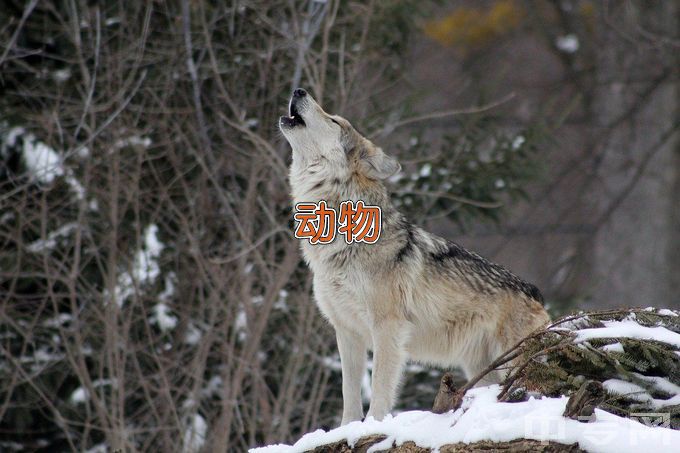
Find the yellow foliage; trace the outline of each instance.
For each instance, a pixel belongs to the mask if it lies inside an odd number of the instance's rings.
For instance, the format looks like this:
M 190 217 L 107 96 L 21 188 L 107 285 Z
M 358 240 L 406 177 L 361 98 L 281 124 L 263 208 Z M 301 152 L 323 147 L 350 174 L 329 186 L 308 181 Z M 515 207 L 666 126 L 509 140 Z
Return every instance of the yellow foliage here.
M 513 0 L 497 0 L 489 8 L 481 9 L 462 7 L 457 9 L 443 18 L 429 21 L 424 25 L 424 31 L 429 37 L 446 46 L 455 46 L 463 50 L 486 44 L 493 39 L 510 31 L 518 26 L 524 14 L 522 7 Z
M 588 19 L 594 17 L 595 13 L 595 7 L 591 1 L 585 1 L 580 4 L 579 11 L 581 15 Z
M 579 12 L 585 23 L 588 29 L 591 31 L 595 28 L 596 17 L 596 13 L 594 4 L 590 1 L 586 1 L 581 4 L 579 8 Z

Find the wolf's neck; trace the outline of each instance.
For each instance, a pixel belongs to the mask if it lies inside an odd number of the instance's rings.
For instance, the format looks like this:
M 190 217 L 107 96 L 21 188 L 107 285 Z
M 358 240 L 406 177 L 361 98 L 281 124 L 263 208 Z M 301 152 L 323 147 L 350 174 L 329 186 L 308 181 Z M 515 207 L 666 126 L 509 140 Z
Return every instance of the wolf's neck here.
M 301 203 L 318 203 L 321 201 L 325 201 L 328 207 L 338 209 L 341 203 L 345 201 L 351 201 L 355 202 L 362 201 L 365 206 L 378 206 L 383 210 L 392 210 L 393 208 L 389 196 L 385 187 L 381 185 L 369 190 L 351 182 L 347 183 L 341 180 L 332 179 L 328 180 L 319 181 L 315 184 L 302 190 L 293 189 L 293 198 L 294 204 Z
M 349 173 L 334 173 L 325 169 L 297 171 L 292 167 L 290 175 L 290 181 L 292 189 L 293 203 L 317 203 L 324 200 L 330 207 L 337 207 L 341 202 L 350 200 L 355 202 L 363 201 L 365 205 L 378 206 L 384 209 L 392 205 L 391 204 L 387 190 L 382 182 L 368 179 L 360 175 Z

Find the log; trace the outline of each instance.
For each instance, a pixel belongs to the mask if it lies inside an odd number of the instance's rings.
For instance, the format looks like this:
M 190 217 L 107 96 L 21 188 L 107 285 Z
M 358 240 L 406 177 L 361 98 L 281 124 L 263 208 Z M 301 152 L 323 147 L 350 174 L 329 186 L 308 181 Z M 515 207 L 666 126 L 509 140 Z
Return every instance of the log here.
M 495 452 L 518 453 L 525 452 L 548 453 L 580 453 L 586 451 L 579 447 L 577 443 L 571 444 L 564 444 L 526 439 L 518 439 L 513 441 L 503 442 L 482 441 L 468 444 L 460 443 L 444 445 L 438 450 L 442 453 L 484 453 Z M 373 435 L 359 439 L 351 448 L 346 441 L 342 441 L 317 447 L 312 453 L 366 453 L 369 448 L 385 439 L 385 435 Z M 430 453 L 431 449 L 417 446 L 414 442 L 408 441 L 401 445 L 391 447 L 382 451 L 392 453 Z

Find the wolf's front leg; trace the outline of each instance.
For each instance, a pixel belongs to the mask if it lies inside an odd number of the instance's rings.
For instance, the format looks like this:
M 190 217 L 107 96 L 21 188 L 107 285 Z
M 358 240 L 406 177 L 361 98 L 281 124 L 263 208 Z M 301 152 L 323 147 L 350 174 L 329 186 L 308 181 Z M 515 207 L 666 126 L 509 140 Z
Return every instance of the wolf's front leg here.
M 408 334 L 402 322 L 381 320 L 374 328 L 373 337 L 373 362 L 372 385 L 372 394 L 370 406 L 367 416 L 372 416 L 378 420 L 382 420 L 391 409 L 395 401 L 398 388 L 400 383 L 403 365 L 406 359 L 405 344 Z
M 342 373 L 343 413 L 341 425 L 344 425 L 352 421 L 363 419 L 363 411 L 361 395 L 361 382 L 366 369 L 366 357 L 367 349 L 366 345 L 359 335 L 343 329 L 336 329 L 336 337 L 341 361 Z

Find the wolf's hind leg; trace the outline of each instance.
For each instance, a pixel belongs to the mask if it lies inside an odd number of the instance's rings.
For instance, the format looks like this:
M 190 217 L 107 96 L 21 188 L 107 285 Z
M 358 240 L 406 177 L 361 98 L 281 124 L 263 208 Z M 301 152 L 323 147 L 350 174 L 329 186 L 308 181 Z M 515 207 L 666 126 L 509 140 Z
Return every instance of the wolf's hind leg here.
M 483 342 L 478 348 L 474 356 L 468 358 L 467 362 L 463 368 L 467 379 L 470 380 L 476 378 L 481 373 L 485 371 L 493 361 L 494 355 L 489 352 L 489 345 Z M 498 371 L 492 370 L 479 380 L 473 387 L 482 387 L 500 382 L 501 376 Z
M 402 369 L 406 359 L 405 343 L 408 336 L 406 328 L 402 322 L 394 320 L 384 320 L 374 327 L 373 338 L 373 359 L 372 394 L 370 406 L 367 416 L 371 416 L 380 421 L 391 409 L 394 403 L 401 378 Z
M 493 384 L 499 383 L 502 379 L 497 371 L 492 371 L 487 374 L 474 385 L 474 388 L 481 387 Z M 465 373 L 468 380 L 476 377 L 480 373 L 485 369 L 481 368 L 472 373 L 468 374 L 468 372 Z
M 336 337 L 341 361 L 342 375 L 343 413 L 341 425 L 344 425 L 352 421 L 363 419 L 363 411 L 361 395 L 361 382 L 366 369 L 366 357 L 367 349 L 366 345 L 359 335 L 347 330 L 336 328 Z

